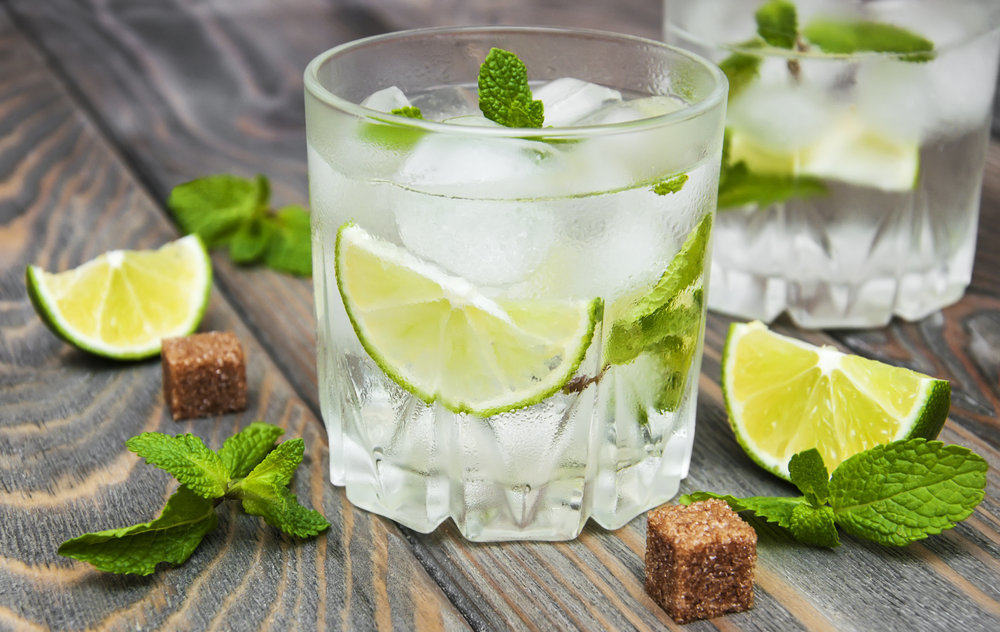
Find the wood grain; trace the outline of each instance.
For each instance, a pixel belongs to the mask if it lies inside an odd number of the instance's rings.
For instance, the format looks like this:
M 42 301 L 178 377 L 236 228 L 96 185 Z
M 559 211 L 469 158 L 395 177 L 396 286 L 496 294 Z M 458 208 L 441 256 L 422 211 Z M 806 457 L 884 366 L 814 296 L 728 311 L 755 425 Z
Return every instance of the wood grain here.
M 284 0 L 162 0 L 156 3 L 10 0 L 7 6 L 20 32 L 0 38 L 5 67 L 0 116 L 5 134 L 0 140 L 0 269 L 0 287 L 2 411 L 14 419 L 0 427 L 0 454 L 16 456 L 0 465 L 0 517 L 18 519 L 0 533 L 0 587 L 0 627 L 124 627 L 133 616 L 147 627 L 206 629 L 229 626 L 224 616 L 239 614 L 246 627 L 412 628 L 680 630 L 642 590 L 643 519 L 612 533 L 589 525 L 578 540 L 566 543 L 469 544 L 448 524 L 424 536 L 352 508 L 325 480 L 326 452 L 315 452 L 299 489 L 336 522 L 329 536 L 301 546 L 282 540 L 254 523 L 225 515 L 214 548 L 207 542 L 188 565 L 139 583 L 95 575 L 47 554 L 69 532 L 130 520 L 130 509 L 150 516 L 168 491 L 165 480 L 130 461 L 120 442 L 138 427 L 167 427 L 153 367 L 139 365 L 124 372 L 73 353 L 42 329 L 25 301 L 18 271 L 29 261 L 62 269 L 113 246 L 158 243 L 174 234 L 161 205 L 172 185 L 213 172 L 267 173 L 274 183 L 278 203 L 304 202 L 306 195 L 301 70 L 311 56 L 339 42 L 391 29 L 435 24 L 530 23 L 601 27 L 655 37 L 659 32 L 659 0 L 488 3 L 483 0 Z M 802 547 L 762 524 L 755 610 L 683 629 L 884 630 L 995 629 L 1000 618 L 1000 516 L 997 467 L 1000 463 L 1000 253 L 990 245 L 1000 239 L 1000 145 L 991 145 L 973 287 L 964 301 L 922 321 L 865 332 L 801 332 L 782 322 L 778 330 L 951 379 L 955 401 L 942 438 L 972 447 L 991 463 L 988 497 L 972 518 L 948 533 L 904 549 L 886 549 L 849 538 L 835 552 Z M 209 318 L 216 326 L 235 328 L 259 361 L 251 410 L 274 415 L 313 445 L 326 441 L 318 417 L 311 284 L 264 270 L 233 267 L 222 255 L 213 257 L 218 288 Z M 792 494 L 790 487 L 755 468 L 731 437 L 718 383 L 720 352 L 730 320 L 712 314 L 708 323 L 692 474 L 681 490 L 707 489 L 749 494 Z M 205 427 L 210 443 L 254 418 L 250 413 Z M 72 508 L 73 528 L 32 508 Z M 33 50 L 39 49 L 71 98 L 59 90 Z M 53 383 L 74 397 L 38 398 Z M 109 446 L 98 440 L 105 429 L 120 437 Z M 70 619 L 55 619 L 78 604 L 81 612 Z M 57 585 L 55 607 L 43 586 Z
M 420 565 L 394 524 L 353 509 L 327 481 L 329 466 L 322 427 L 224 297 L 215 293 L 202 329 L 236 331 L 248 355 L 249 406 L 245 413 L 177 424 L 164 407 L 159 361 L 121 364 L 89 357 L 60 342 L 42 325 L 27 300 L 22 273 L 28 262 L 53 270 L 70 268 L 108 249 L 153 247 L 178 235 L 117 156 L 4 15 L 0 13 L 0 205 L 2 252 L 0 283 L 0 526 L 0 629 L 80 629 L 87 628 L 240 629 L 239 621 L 254 621 L 262 629 L 289 629 L 297 626 L 350 629 L 396 628 L 462 629 L 465 622 Z M 225 437 L 257 418 L 285 427 L 287 437 L 303 436 L 309 449 L 293 485 L 305 503 L 320 508 L 334 525 L 324 537 L 299 543 L 255 519 L 223 505 L 217 530 L 208 535 L 188 563 L 147 578 L 109 576 L 55 554 L 60 542 L 83 532 L 141 522 L 155 516 L 174 487 L 166 473 L 147 466 L 123 447 L 125 439 L 142 431 L 193 432 L 217 449 Z

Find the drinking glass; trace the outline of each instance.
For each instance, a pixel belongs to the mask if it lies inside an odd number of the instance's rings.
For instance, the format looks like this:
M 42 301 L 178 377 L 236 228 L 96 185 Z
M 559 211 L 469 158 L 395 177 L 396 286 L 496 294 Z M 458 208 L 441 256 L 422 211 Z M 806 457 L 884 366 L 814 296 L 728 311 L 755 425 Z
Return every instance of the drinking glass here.
M 720 64 L 731 80 L 727 126 L 727 150 L 721 175 L 709 308 L 740 317 L 770 321 L 785 311 L 801 327 L 874 327 L 886 324 L 894 314 L 908 320 L 917 320 L 960 299 L 969 283 L 973 264 L 981 190 L 1000 47 L 1000 2 L 986 0 L 665 0 L 665 41 L 697 52 Z
M 354 504 L 426 533 L 448 518 L 471 540 L 572 539 L 590 518 L 612 530 L 674 495 L 689 468 L 703 332 L 706 281 L 722 144 L 727 83 L 719 69 L 693 54 L 640 38 L 598 32 L 539 28 L 463 28 L 405 31 L 351 42 L 323 53 L 309 64 L 305 77 L 320 402 L 330 441 L 331 477 Z M 524 63 L 534 98 L 544 104 L 543 127 L 508 128 L 482 116 L 477 85 L 480 66 L 493 48 L 514 52 Z

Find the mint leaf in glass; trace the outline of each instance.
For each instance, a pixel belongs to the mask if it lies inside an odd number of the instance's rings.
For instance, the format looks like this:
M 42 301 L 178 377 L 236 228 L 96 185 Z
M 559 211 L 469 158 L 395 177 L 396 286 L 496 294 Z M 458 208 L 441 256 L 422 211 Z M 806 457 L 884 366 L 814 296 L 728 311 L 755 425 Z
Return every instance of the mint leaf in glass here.
M 795 49 L 798 33 L 796 6 L 787 0 L 772 0 L 761 6 L 755 13 L 759 36 L 771 46 L 786 49 Z
M 652 190 L 656 194 L 661 196 L 679 192 L 690 177 L 686 174 L 682 174 L 677 176 L 661 181 L 653 185 Z
M 611 323 L 604 352 L 605 361 L 612 364 L 624 364 L 633 360 L 642 352 L 669 336 L 692 338 L 697 335 L 702 311 L 702 297 L 700 282 L 704 269 L 713 215 L 704 216 L 690 233 L 653 288 L 638 298 L 629 297 L 610 307 Z
M 392 109 L 390 113 L 396 115 L 416 119 L 423 119 L 422 113 L 419 107 L 413 106 L 404 106 L 404 107 Z
M 987 464 L 983 458 L 964 447 L 919 438 L 873 447 L 851 457 L 837 467 L 830 480 L 830 501 L 838 524 L 851 534 L 889 545 L 904 545 L 950 528 L 970 515 L 984 497 Z
M 724 164 L 720 175 L 718 195 L 718 209 L 738 208 L 753 204 L 761 207 L 795 198 L 805 198 L 827 194 L 827 188 L 821 179 L 810 176 L 759 173 L 750 171 L 744 162 L 740 161 L 733 164 Z
M 759 70 L 762 63 L 762 58 L 754 55 L 737 52 L 730 55 L 720 62 L 719 66 L 726 76 L 729 82 L 729 90 L 728 97 L 730 101 L 739 94 L 759 76 Z
M 485 117 L 503 126 L 523 128 L 541 128 L 544 120 L 544 104 L 538 100 L 533 100 L 524 63 L 512 52 L 492 47 L 481 66 L 478 77 L 479 106 Z
M 834 54 L 850 54 L 860 52 L 874 52 L 898 55 L 903 61 L 924 62 L 934 58 L 933 42 L 917 34 L 892 24 L 864 21 L 854 21 L 827 18 L 813 20 L 803 30 L 803 35 L 807 40 L 825 53 Z
M 63 542 L 58 549 L 59 555 L 91 563 L 99 570 L 107 572 L 150 575 L 160 562 L 180 564 L 187 560 L 207 533 L 214 529 L 218 521 L 213 501 L 201 497 L 187 487 L 181 486 L 172 495 L 158 518 L 153 521 L 124 528 L 106 530 L 82 535 Z

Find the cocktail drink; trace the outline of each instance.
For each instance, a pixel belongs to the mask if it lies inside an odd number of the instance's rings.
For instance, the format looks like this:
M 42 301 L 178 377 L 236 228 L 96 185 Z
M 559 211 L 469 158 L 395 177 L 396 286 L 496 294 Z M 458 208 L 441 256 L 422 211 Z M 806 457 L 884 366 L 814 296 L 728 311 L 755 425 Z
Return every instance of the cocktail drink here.
M 698 52 L 719 63 L 730 79 L 726 151 L 720 181 L 710 308 L 741 317 L 771 320 L 786 310 L 798 325 L 808 327 L 863 327 L 884 325 L 894 314 L 913 321 L 958 300 L 971 280 L 980 196 L 1000 44 L 1000 4 L 992 0 L 665 0 L 666 41 Z
M 349 43 L 318 56 L 305 72 L 320 400 L 330 440 L 332 478 L 355 504 L 425 533 L 450 517 L 466 537 L 477 540 L 573 538 L 590 517 L 612 529 L 675 494 L 690 460 L 703 329 L 706 274 L 722 144 L 727 82 L 717 68 L 695 56 L 655 42 L 606 33 L 527 28 L 474 28 L 409 31 Z

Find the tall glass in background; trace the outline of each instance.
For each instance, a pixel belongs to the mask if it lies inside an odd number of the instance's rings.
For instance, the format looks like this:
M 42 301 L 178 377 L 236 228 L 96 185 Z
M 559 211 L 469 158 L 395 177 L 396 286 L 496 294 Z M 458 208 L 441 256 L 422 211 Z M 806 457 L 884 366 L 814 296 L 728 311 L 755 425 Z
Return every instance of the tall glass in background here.
M 727 125 L 727 152 L 721 178 L 709 308 L 740 317 L 770 321 L 785 311 L 803 327 L 867 327 L 885 325 L 894 314 L 911 321 L 959 300 L 971 280 L 980 197 L 1000 45 L 1000 3 L 990 0 L 665 0 L 666 42 L 696 51 L 721 65 L 731 80 Z M 788 23 L 789 5 L 796 21 L 789 38 L 781 25 Z
M 306 106 L 321 409 L 330 437 L 331 477 L 353 503 L 425 533 L 450 517 L 467 538 L 478 540 L 574 538 L 590 517 L 612 529 L 673 496 L 689 466 L 703 333 L 706 276 L 725 117 L 726 80 L 718 69 L 700 58 L 656 42 L 606 33 L 530 28 L 468 28 L 401 32 L 349 43 L 320 55 L 306 69 Z M 525 62 L 535 97 L 545 103 L 545 128 L 504 128 L 482 117 L 477 104 L 477 72 L 492 46 L 512 51 Z

